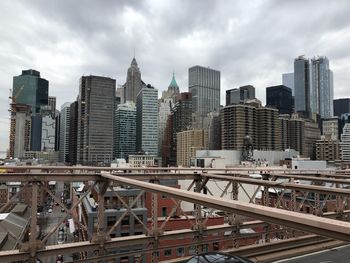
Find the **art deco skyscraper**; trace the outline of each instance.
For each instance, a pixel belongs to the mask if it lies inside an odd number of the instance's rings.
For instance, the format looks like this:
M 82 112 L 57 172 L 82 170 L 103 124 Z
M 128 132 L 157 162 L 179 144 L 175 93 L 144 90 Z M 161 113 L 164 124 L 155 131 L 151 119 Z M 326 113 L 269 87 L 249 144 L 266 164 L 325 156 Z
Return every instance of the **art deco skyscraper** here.
M 115 99 L 116 81 L 110 78 L 97 76 L 83 76 L 80 80 L 80 84 L 78 100 L 78 124 L 77 147 L 77 162 L 84 165 L 104 165 L 111 162 L 113 155 L 114 117 L 115 111 Z
M 131 101 L 135 103 L 136 103 L 136 99 L 137 95 L 141 89 L 144 84 L 142 83 L 141 76 L 141 72 L 137 64 L 135 57 L 134 57 L 129 68 L 127 72 L 127 77 L 126 82 L 124 85 L 125 90 L 124 93 L 124 101 Z
M 220 108 L 220 71 L 200 66 L 196 66 L 189 68 L 189 90 L 192 94 L 193 108 L 194 113 L 198 114 L 198 118 L 205 118 L 209 112 L 218 111 Z

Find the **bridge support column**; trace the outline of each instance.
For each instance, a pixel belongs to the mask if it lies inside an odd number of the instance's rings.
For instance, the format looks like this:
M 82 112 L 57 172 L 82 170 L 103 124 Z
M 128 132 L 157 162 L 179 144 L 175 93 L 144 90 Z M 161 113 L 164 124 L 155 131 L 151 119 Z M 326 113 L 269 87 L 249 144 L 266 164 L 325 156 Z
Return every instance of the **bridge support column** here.
M 98 184 L 98 210 L 97 217 L 98 215 L 97 226 L 97 230 L 96 234 L 92 237 L 92 242 L 97 243 L 99 243 L 100 246 L 98 251 L 98 255 L 102 256 L 105 255 L 105 250 L 104 245 L 105 241 L 110 240 L 110 236 L 106 235 L 105 214 L 105 204 L 104 199 L 108 186 L 108 182 L 106 181 L 99 181 Z

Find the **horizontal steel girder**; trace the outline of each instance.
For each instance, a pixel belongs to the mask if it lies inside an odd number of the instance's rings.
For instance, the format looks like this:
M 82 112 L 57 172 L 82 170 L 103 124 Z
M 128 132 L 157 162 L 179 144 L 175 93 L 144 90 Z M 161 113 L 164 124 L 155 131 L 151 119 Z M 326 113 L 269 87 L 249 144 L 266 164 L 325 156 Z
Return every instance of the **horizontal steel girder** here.
M 328 237 L 339 240 L 350 241 L 350 223 L 336 220 L 319 217 L 313 215 L 300 213 L 252 204 L 249 204 L 237 201 L 217 197 L 213 197 L 202 194 L 164 186 L 158 185 L 123 177 L 112 175 L 106 172 L 102 172 L 102 176 L 111 180 L 155 193 L 163 194 L 174 198 L 218 209 L 224 211 L 231 212 L 252 218 L 258 219 L 266 222 L 273 223 Z
M 311 185 L 291 183 L 285 182 L 281 182 L 265 180 L 249 178 L 237 177 L 231 177 L 228 175 L 226 175 L 202 174 L 203 177 L 208 177 L 212 179 L 227 181 L 233 181 L 241 183 L 256 185 L 273 187 L 283 189 L 290 189 L 302 191 L 306 191 L 322 193 L 328 194 L 343 195 L 350 195 L 350 189 L 338 188 L 334 187 L 330 187 Z

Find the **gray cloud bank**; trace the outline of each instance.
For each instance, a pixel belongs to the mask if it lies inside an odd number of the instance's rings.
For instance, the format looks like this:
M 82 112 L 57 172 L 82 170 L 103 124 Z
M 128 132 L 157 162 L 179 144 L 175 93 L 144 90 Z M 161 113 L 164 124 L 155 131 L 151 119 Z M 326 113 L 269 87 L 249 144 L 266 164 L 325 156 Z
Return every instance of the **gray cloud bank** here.
M 5 150 L 8 145 L 8 96 L 12 83 L 12 76 L 20 74 L 22 69 L 33 68 L 40 71 L 42 76 L 50 81 L 50 95 L 57 96 L 58 107 L 67 101 L 73 101 L 78 93 L 79 76 L 93 74 L 114 77 L 120 85 L 125 82 L 126 71 L 130 63 L 135 49 L 143 80 L 161 90 L 167 89 L 173 70 L 182 91 L 187 90 L 187 77 L 188 67 L 197 64 L 214 68 L 222 71 L 222 103 L 224 96 L 224 90 L 252 83 L 257 89 L 257 97 L 265 102 L 265 87 L 281 83 L 281 73 L 293 71 L 293 58 L 304 53 L 308 57 L 324 55 L 329 58 L 334 75 L 335 98 L 350 97 L 348 85 L 350 78 L 350 56 L 349 52 L 350 32 L 350 5 L 348 1 L 276 1 L 185 1 L 136 1 L 71 1 L 37 0 L 35 1 L 1 1 L 0 65 L 0 119 L 0 150 Z

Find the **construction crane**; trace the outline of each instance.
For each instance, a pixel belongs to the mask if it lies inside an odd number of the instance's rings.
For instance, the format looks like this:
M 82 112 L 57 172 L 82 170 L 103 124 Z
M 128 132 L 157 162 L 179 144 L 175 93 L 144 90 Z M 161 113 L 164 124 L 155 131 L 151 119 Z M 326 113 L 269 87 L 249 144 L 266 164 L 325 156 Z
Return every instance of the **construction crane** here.
M 11 96 L 12 91 L 10 88 L 10 94 L 9 99 L 12 99 L 12 103 L 16 103 L 16 100 L 18 96 L 19 96 L 22 91 L 24 87 L 24 85 L 22 85 L 19 89 L 14 96 Z
M 13 96 L 11 96 L 11 91 L 12 91 L 10 88 L 10 92 L 9 99 L 12 99 L 11 106 L 11 107 L 10 111 L 12 112 L 16 112 L 16 103 L 17 105 L 16 101 L 19 95 L 20 95 L 24 88 L 24 86 L 23 84 Z

